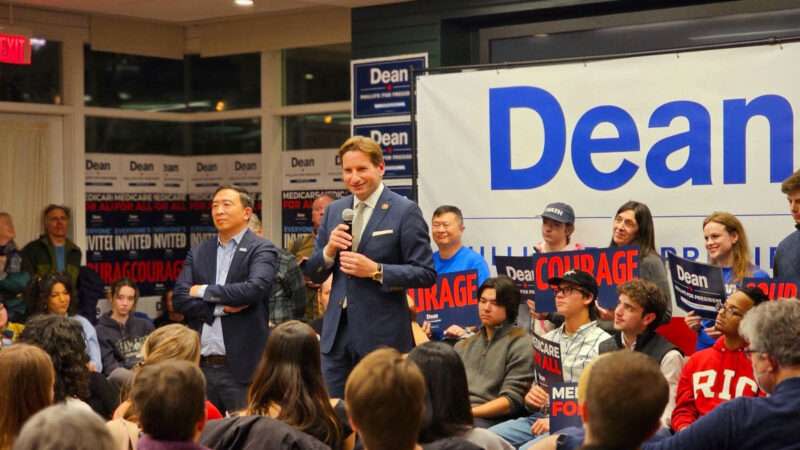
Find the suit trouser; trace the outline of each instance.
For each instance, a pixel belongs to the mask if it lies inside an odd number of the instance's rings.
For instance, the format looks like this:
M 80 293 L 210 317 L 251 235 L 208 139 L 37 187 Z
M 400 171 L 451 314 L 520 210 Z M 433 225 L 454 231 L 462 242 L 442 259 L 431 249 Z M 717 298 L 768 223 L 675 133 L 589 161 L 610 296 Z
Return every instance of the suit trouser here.
M 223 415 L 241 410 L 246 408 L 248 384 L 243 384 L 238 382 L 225 364 L 210 364 L 201 361 L 201 368 L 206 378 L 207 390 L 207 398 Z
M 363 355 L 359 355 L 354 349 L 355 347 L 351 341 L 347 317 L 347 309 L 342 309 L 335 340 L 332 349 L 327 353 L 322 354 L 322 369 L 323 375 L 330 398 L 344 398 L 344 390 L 347 378 L 352 370 Z

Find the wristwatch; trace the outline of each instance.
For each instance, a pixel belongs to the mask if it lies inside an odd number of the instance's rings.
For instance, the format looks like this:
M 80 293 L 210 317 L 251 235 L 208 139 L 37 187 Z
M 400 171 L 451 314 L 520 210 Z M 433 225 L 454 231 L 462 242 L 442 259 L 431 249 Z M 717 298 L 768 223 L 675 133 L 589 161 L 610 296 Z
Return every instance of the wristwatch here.
M 373 273 L 371 277 L 373 281 L 380 283 L 384 282 L 383 281 L 383 268 L 382 264 L 378 264 L 377 267 L 377 271 Z

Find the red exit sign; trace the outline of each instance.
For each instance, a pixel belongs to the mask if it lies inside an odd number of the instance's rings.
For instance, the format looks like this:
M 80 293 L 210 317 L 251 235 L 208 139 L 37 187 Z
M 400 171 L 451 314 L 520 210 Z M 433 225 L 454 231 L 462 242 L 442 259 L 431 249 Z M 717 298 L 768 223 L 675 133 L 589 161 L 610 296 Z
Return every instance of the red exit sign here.
M 31 63 L 30 58 L 30 42 L 27 36 L 12 34 L 0 33 L 0 62 L 5 63 L 27 65 Z

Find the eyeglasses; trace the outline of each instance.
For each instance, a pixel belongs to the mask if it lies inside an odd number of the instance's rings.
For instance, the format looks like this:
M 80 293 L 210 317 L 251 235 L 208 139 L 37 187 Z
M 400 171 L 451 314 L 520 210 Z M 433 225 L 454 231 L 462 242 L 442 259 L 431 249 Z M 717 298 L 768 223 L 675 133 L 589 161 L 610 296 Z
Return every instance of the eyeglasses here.
M 716 309 L 719 314 L 723 313 L 730 314 L 737 317 L 743 317 L 744 313 L 740 311 L 736 308 L 732 306 L 725 304 L 718 304 Z
M 754 354 L 760 354 L 765 353 L 763 350 L 747 348 L 748 349 L 744 349 L 743 352 L 748 357 Z
M 551 290 L 552 289 L 556 295 L 561 294 L 565 296 L 569 296 L 574 292 L 578 292 L 585 296 L 590 295 L 586 291 L 575 286 L 565 285 L 563 286 L 551 286 Z

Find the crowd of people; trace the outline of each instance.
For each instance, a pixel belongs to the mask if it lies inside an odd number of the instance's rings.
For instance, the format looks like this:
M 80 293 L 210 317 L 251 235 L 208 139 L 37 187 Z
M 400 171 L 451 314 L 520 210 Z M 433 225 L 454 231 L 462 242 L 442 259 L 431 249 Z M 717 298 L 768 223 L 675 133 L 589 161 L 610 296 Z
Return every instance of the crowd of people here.
M 600 307 L 598 284 L 593 274 L 574 269 L 546 281 L 555 294 L 555 313 L 537 312 L 535 301 L 522 302 L 519 288 L 507 276 L 492 277 L 485 259 L 463 244 L 464 218 L 458 206 L 441 205 L 427 223 L 417 205 L 383 185 L 384 163 L 380 146 L 369 138 L 352 137 L 340 147 L 343 181 L 351 196 L 320 195 L 312 205 L 313 232 L 282 249 L 265 240 L 249 193 L 234 185 L 218 187 L 210 207 L 217 235 L 191 248 L 175 285 L 163 294 L 157 319 L 137 312 L 140 291 L 134 281 L 124 277 L 110 284 L 108 312 L 96 315 L 98 277 L 81 264 L 81 251 L 68 237 L 70 209 L 52 204 L 43 211 L 44 234 L 19 250 L 11 216 L 0 212 L 0 449 L 249 449 L 253 448 L 406 450 L 427 449 L 800 449 L 800 300 L 770 301 L 760 289 L 741 285 L 744 278 L 769 276 L 752 263 L 745 228 L 733 214 L 715 211 L 701 223 L 710 265 L 721 267 L 728 295 L 713 321 L 688 313 L 684 323 L 697 333 L 697 351 L 688 355 L 656 330 L 673 318 L 670 282 L 656 245 L 653 215 L 646 204 L 630 200 L 618 208 L 611 222 L 610 247 L 636 245 L 639 249 L 640 276 L 618 286 L 614 309 Z M 433 285 L 438 274 L 475 270 L 478 282 L 476 326 L 456 323 L 437 334 L 427 322 L 418 327 L 406 291 Z M 582 425 L 550 431 L 550 390 L 535 373 L 533 334 L 558 345 L 563 381 L 577 383 Z M 587 247 L 574 241 L 576 212 L 565 202 L 553 202 L 541 212 L 541 241 L 532 246 L 537 253 L 573 251 Z M 800 280 L 800 170 L 781 185 L 798 228 L 779 244 L 775 257 L 775 276 Z

